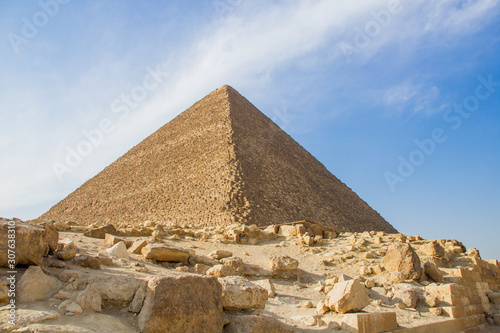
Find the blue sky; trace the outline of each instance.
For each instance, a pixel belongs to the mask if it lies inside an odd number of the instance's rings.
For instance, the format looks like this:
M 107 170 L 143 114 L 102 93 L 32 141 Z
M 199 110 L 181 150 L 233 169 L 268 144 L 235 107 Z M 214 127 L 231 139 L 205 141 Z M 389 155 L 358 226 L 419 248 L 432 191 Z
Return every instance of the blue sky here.
M 0 157 L 0 216 L 27 219 L 37 217 L 169 120 L 219 86 L 229 83 L 272 119 L 401 232 L 433 239 L 454 237 L 469 247 L 478 247 L 484 259 L 500 258 L 500 2 L 492 0 L 458 1 L 340 1 L 322 0 L 268 1 L 252 0 L 182 1 L 76 1 L 72 0 L 1 1 L 0 6 Z

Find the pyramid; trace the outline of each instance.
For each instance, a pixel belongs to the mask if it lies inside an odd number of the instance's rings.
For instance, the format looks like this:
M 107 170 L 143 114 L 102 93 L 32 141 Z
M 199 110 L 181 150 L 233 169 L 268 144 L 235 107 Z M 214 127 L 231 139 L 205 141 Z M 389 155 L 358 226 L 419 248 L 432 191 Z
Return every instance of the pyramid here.
M 182 225 L 202 226 L 229 225 L 234 223 L 255 224 L 260 226 L 305 220 L 332 226 L 344 231 L 358 231 L 377 230 L 389 232 L 397 231 L 349 188 L 327 170 L 324 166 L 232 87 L 225 85 L 215 90 L 155 132 L 54 206 L 39 218 L 63 222 L 70 221 L 86 225 L 97 222 L 118 224 L 123 223 L 137 225 L 149 220 L 160 222 L 172 222 Z

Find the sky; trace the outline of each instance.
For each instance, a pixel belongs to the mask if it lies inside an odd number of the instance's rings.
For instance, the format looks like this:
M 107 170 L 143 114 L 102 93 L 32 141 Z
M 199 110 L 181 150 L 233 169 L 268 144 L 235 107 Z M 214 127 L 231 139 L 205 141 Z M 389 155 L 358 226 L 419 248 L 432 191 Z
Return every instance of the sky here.
M 39 216 L 153 132 L 213 90 L 228 83 L 274 121 L 402 233 L 432 239 L 456 239 L 479 249 L 483 259 L 500 259 L 500 2 L 493 0 L 386 1 L 301 0 L 281 1 L 246 0 L 96 1 L 54 0 L 26 1 L 0 0 L 0 216 L 31 219 Z

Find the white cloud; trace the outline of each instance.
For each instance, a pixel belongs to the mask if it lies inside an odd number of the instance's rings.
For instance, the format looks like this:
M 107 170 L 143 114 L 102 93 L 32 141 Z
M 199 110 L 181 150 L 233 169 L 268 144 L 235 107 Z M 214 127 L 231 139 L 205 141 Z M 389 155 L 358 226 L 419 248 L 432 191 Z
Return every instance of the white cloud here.
M 402 57 L 407 57 L 425 47 L 433 47 L 444 48 L 450 40 L 455 40 L 465 35 L 475 33 L 493 20 L 497 18 L 500 8 L 500 2 L 493 0 L 446 0 L 428 1 L 424 0 L 412 1 L 383 1 L 373 7 L 373 11 L 366 8 L 360 9 L 356 15 L 348 21 L 342 34 L 336 42 L 331 57 L 337 61 L 345 60 L 349 64 L 353 59 L 361 64 L 365 64 L 382 49 L 389 45 L 398 44 L 391 56 L 397 57 L 399 52 Z M 389 18 L 388 22 L 380 25 L 380 20 L 375 17 L 374 13 L 387 12 L 389 3 L 399 3 L 399 10 Z M 354 48 L 346 51 L 346 44 Z M 379 27 L 373 34 L 374 26 Z
M 426 115 L 431 115 L 443 111 L 449 104 L 440 100 L 442 98 L 441 93 L 439 88 L 435 86 L 431 86 L 427 87 L 423 84 L 415 84 L 408 80 L 398 85 L 384 89 L 385 93 L 382 93 L 383 104 L 387 107 L 388 111 L 393 112 L 400 113 L 409 111 L 413 113 L 420 113 Z
M 399 106 L 406 103 L 417 95 L 422 88 L 414 85 L 408 81 L 399 85 L 389 88 L 385 94 L 384 99 L 386 105 L 391 106 Z
M 452 0 L 443 0 L 436 2 L 422 1 L 420 4 L 427 14 L 427 18 L 424 32 L 441 32 L 445 31 L 449 33 L 472 33 L 486 23 L 489 18 L 497 12 L 499 6 L 498 1 L 492 0 L 464 0 L 460 1 Z
M 449 103 L 440 101 L 441 95 L 440 89 L 435 86 L 431 86 L 422 90 L 416 99 L 413 108 L 413 113 L 422 113 L 428 115 L 430 115 L 444 111 L 449 105 Z
M 0 183 L 3 190 L 0 195 L 0 212 L 11 209 L 21 203 L 38 202 L 63 196 L 69 188 L 76 188 L 91 175 L 101 170 L 117 152 L 124 151 L 210 91 L 225 83 L 252 90 L 271 89 L 273 73 L 287 66 L 291 66 L 312 54 L 314 60 L 307 63 L 310 68 L 328 65 L 328 54 L 314 54 L 333 48 L 346 37 L 345 30 L 372 20 L 370 11 L 386 8 L 389 1 L 375 0 L 353 1 L 305 0 L 279 3 L 245 1 L 225 18 L 207 27 L 193 40 L 188 40 L 175 48 L 151 50 L 132 49 L 126 56 L 127 60 L 117 63 L 113 57 L 105 57 L 91 66 L 72 71 L 76 76 L 68 82 L 63 73 L 53 74 L 58 70 L 44 63 L 38 64 L 43 71 L 19 79 L 16 69 L 1 78 L 0 87 L 10 86 L 9 91 L 0 91 L 0 120 L 9 127 L 0 133 L 2 158 L 9 163 L 0 163 Z M 442 0 L 438 1 L 401 2 L 405 10 L 360 56 L 366 61 L 387 44 L 421 38 L 424 34 L 438 33 L 444 29 L 455 31 L 480 27 L 498 4 L 492 0 L 462 1 L 459 8 L 456 1 Z M 141 69 L 130 70 L 127 66 L 150 52 L 156 52 L 156 58 L 164 57 L 169 76 L 156 91 L 124 120 L 119 120 L 109 109 L 109 104 L 122 93 L 130 93 L 130 89 L 141 83 L 146 71 Z M 116 130 L 105 139 L 63 183 L 59 183 L 52 170 L 51 161 L 64 159 L 63 145 L 73 146 L 83 139 L 82 130 L 96 128 L 101 118 L 112 117 Z M 427 109 L 439 95 L 439 88 L 405 82 L 390 89 L 384 96 L 385 103 L 396 107 L 411 102 L 417 113 Z M 333 60 L 334 66 L 345 66 L 345 62 L 337 56 Z M 288 82 L 283 84 L 298 86 L 306 83 Z M 53 80 L 42 80 L 48 72 Z M 19 100 L 28 105 L 19 109 Z M 39 79 L 36 83 L 28 84 L 31 78 Z M 23 136 L 22 140 L 14 139 L 20 132 Z M 9 61 L 14 64 L 20 59 L 14 58 Z M 159 33 L 152 26 L 151 33 Z M 80 63 L 69 64 L 77 68 Z

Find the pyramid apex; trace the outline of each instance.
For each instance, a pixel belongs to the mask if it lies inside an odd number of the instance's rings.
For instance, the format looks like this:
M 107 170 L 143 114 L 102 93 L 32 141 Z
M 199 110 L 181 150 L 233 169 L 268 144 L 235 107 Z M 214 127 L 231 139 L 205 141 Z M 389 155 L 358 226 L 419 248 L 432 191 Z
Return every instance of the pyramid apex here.
M 238 93 L 239 94 L 234 88 L 229 85 L 225 84 L 223 85 L 217 89 L 215 90 L 221 90 L 227 93 L 234 92 Z

